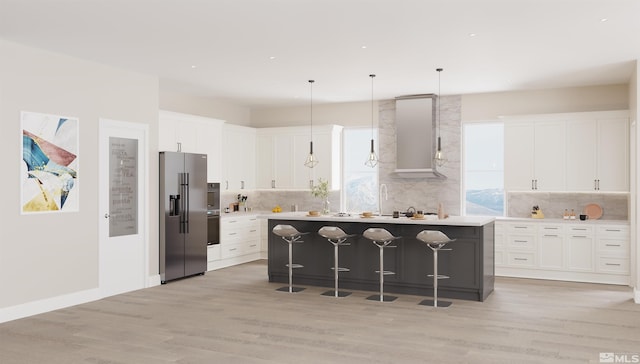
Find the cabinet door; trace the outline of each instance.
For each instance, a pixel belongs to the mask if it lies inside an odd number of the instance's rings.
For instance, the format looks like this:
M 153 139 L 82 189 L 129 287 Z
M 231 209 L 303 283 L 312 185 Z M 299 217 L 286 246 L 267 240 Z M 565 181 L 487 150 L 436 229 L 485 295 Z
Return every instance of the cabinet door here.
M 535 149 L 534 161 L 535 189 L 543 191 L 564 191 L 566 187 L 565 180 L 565 142 L 565 121 L 555 121 L 553 122 L 539 122 L 535 124 L 535 140 L 534 151 Z
M 320 161 L 314 168 L 310 168 L 304 165 L 305 160 L 309 153 L 310 149 L 310 139 L 309 134 L 297 134 L 293 136 L 293 155 L 294 157 L 292 167 L 293 165 L 293 187 L 297 189 L 310 189 L 314 170 L 315 170 L 331 162 L 325 158 L 324 159 L 321 151 L 323 148 L 322 142 L 314 135 L 314 156 Z
M 594 191 L 596 188 L 596 170 L 598 149 L 597 146 L 597 122 L 594 120 L 572 120 L 567 122 L 566 167 L 567 191 Z
M 172 119 L 164 118 L 161 114 L 158 123 L 158 147 L 159 151 L 178 151 L 177 140 L 177 122 Z
M 275 188 L 293 188 L 293 161 L 303 164 L 304 162 L 305 155 L 300 156 L 294 155 L 293 138 L 289 133 L 284 135 L 278 135 L 274 136 L 274 168 Z
M 204 124 L 199 131 L 197 138 L 198 138 L 198 146 L 202 153 L 207 154 L 207 182 L 220 182 L 222 177 L 222 159 L 221 155 L 222 149 L 222 124 L 212 123 L 210 124 Z
M 534 125 L 531 123 L 514 123 L 506 122 L 504 126 L 504 178 L 505 190 L 532 190 L 534 186 L 533 182 L 534 178 L 533 170 L 534 166 Z
M 561 225 L 544 225 L 539 227 L 540 234 L 538 238 L 539 257 L 538 262 L 539 268 L 546 269 L 563 269 L 565 265 L 565 258 L 564 233 Z
M 604 191 L 621 191 L 625 192 L 629 190 L 629 176 L 628 139 L 628 118 L 616 118 L 618 119 L 599 120 L 598 123 L 597 175 L 599 190 Z
M 568 270 L 575 271 L 594 272 L 594 241 L 592 229 L 586 227 L 580 228 L 574 228 L 570 227 L 568 230 L 567 241 L 568 247 L 567 251 L 568 253 L 567 266 Z
M 275 177 L 274 170 L 275 166 L 274 149 L 275 149 L 274 142 L 274 138 L 272 135 L 258 134 L 256 137 L 256 184 L 257 188 L 265 189 L 270 188 L 275 188 Z

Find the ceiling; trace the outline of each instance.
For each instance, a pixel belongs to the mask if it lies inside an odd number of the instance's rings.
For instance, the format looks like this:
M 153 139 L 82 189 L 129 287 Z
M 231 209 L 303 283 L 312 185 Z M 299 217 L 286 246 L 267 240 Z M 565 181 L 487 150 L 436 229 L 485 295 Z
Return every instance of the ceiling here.
M 35 47 L 158 76 L 162 89 L 223 100 L 254 108 L 307 104 L 310 97 L 309 79 L 313 79 L 313 103 L 365 101 L 372 98 L 371 73 L 375 73 L 373 92 L 375 99 L 386 99 L 401 95 L 438 92 L 438 66 L 443 68 L 440 85 L 442 94 L 462 94 L 627 83 L 640 53 L 640 0 L 280 0 L 0 0 L 0 38 Z

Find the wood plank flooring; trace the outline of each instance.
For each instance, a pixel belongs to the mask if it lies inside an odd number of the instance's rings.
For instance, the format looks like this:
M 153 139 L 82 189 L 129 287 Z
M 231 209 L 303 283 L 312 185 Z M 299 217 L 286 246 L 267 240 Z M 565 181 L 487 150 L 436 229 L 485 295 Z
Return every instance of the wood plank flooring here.
M 417 304 L 425 297 L 402 295 L 395 302 L 381 303 L 364 299 L 372 292 L 355 291 L 351 296 L 339 299 L 320 295 L 326 288 L 310 287 L 299 293 L 292 294 L 275 291 L 282 284 L 268 283 L 266 261 L 259 261 L 206 273 L 208 274 L 31 317 L 0 324 L 0 363 L 376 363 L 599 363 L 600 352 L 640 354 L 640 305 L 634 304 L 630 287 L 507 278 L 497 278 L 495 292 L 484 302 L 454 300 L 451 307 L 436 310 Z

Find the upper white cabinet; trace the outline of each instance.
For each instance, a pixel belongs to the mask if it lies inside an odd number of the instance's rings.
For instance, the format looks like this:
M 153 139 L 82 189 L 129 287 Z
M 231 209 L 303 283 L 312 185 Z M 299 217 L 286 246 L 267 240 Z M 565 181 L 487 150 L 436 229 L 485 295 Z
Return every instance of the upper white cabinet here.
M 565 184 L 565 176 L 564 172 L 565 166 L 565 124 L 561 121 L 529 121 L 525 122 L 515 121 L 507 121 L 504 126 L 505 144 L 504 158 L 505 164 L 505 190 L 531 190 L 554 191 L 564 190 Z
M 628 119 L 625 115 L 607 114 L 603 115 L 594 115 L 593 119 L 573 120 L 567 122 L 567 162 L 567 190 L 576 191 L 628 191 L 629 187 L 628 124 Z
M 231 190 L 254 189 L 256 178 L 255 170 L 256 166 L 256 129 L 248 127 L 230 124 L 223 125 L 223 140 L 222 177 L 221 189 L 226 190 Z
M 342 127 L 335 125 L 314 126 L 313 138 L 314 154 L 320 162 L 313 168 L 304 167 L 304 161 L 309 153 L 310 131 L 308 127 L 297 127 L 265 128 L 257 129 L 256 144 L 256 159 L 257 163 L 256 174 L 257 188 L 272 189 L 307 189 L 320 178 L 328 180 L 331 189 L 338 189 L 340 184 L 341 148 L 341 135 Z
M 504 131 L 505 189 L 513 191 L 520 190 L 561 191 L 618 191 L 625 192 L 629 190 L 629 162 L 628 111 L 623 111 L 579 113 L 525 116 L 504 118 Z
M 159 151 L 181 151 L 187 153 L 196 153 L 207 154 L 207 176 L 208 182 L 219 182 L 221 179 L 221 156 L 222 128 L 224 121 L 210 118 L 161 110 L 159 113 L 158 146 Z

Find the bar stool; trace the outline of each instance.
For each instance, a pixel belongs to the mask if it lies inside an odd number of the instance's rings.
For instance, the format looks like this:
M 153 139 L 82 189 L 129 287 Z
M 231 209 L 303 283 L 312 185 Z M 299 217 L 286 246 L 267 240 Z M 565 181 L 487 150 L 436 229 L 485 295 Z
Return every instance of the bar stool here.
M 384 269 L 384 248 L 394 248 L 397 246 L 389 246 L 390 243 L 402 237 L 393 236 L 388 230 L 381 228 L 369 228 L 362 233 L 364 237 L 372 241 L 379 249 L 380 270 L 375 272 L 379 274 L 380 294 L 367 297 L 368 300 L 378 300 L 381 302 L 390 302 L 398 298 L 394 296 L 385 296 L 383 291 L 384 281 L 384 275 L 392 275 L 396 272 L 386 271 Z
M 346 234 L 341 228 L 334 226 L 325 226 L 318 230 L 319 235 L 327 239 L 334 247 L 334 267 L 330 269 L 334 269 L 334 290 L 326 291 L 321 295 L 340 297 L 345 297 L 351 294 L 351 292 L 339 291 L 338 286 L 338 280 L 339 272 L 347 272 L 351 269 L 339 267 L 338 260 L 338 248 L 341 246 L 346 246 L 351 244 L 345 241 L 350 238 L 356 236 L 355 234 Z
M 292 277 L 293 269 L 303 268 L 303 265 L 297 264 L 292 263 L 292 247 L 293 243 L 302 243 L 300 239 L 301 236 L 308 234 L 308 232 L 299 232 L 297 229 L 290 225 L 283 225 L 279 224 L 272 229 L 273 233 L 281 237 L 288 245 L 288 264 L 286 265 L 288 268 L 289 283 L 288 287 L 283 287 L 276 289 L 279 291 L 287 291 L 290 293 L 299 292 L 305 289 L 301 287 L 293 287 L 292 281 Z
M 433 288 L 434 292 L 433 296 L 433 300 L 424 300 L 419 304 L 437 307 L 448 307 L 453 303 L 448 301 L 438 301 L 438 280 L 451 278 L 445 275 L 438 275 L 438 251 L 449 251 L 453 249 L 442 249 L 446 244 L 455 241 L 455 239 L 451 239 L 445 234 L 440 231 L 424 230 L 417 234 L 416 238 L 421 241 L 427 244 L 427 245 L 433 252 L 433 262 L 434 268 L 433 275 L 429 275 L 429 277 L 433 277 Z

